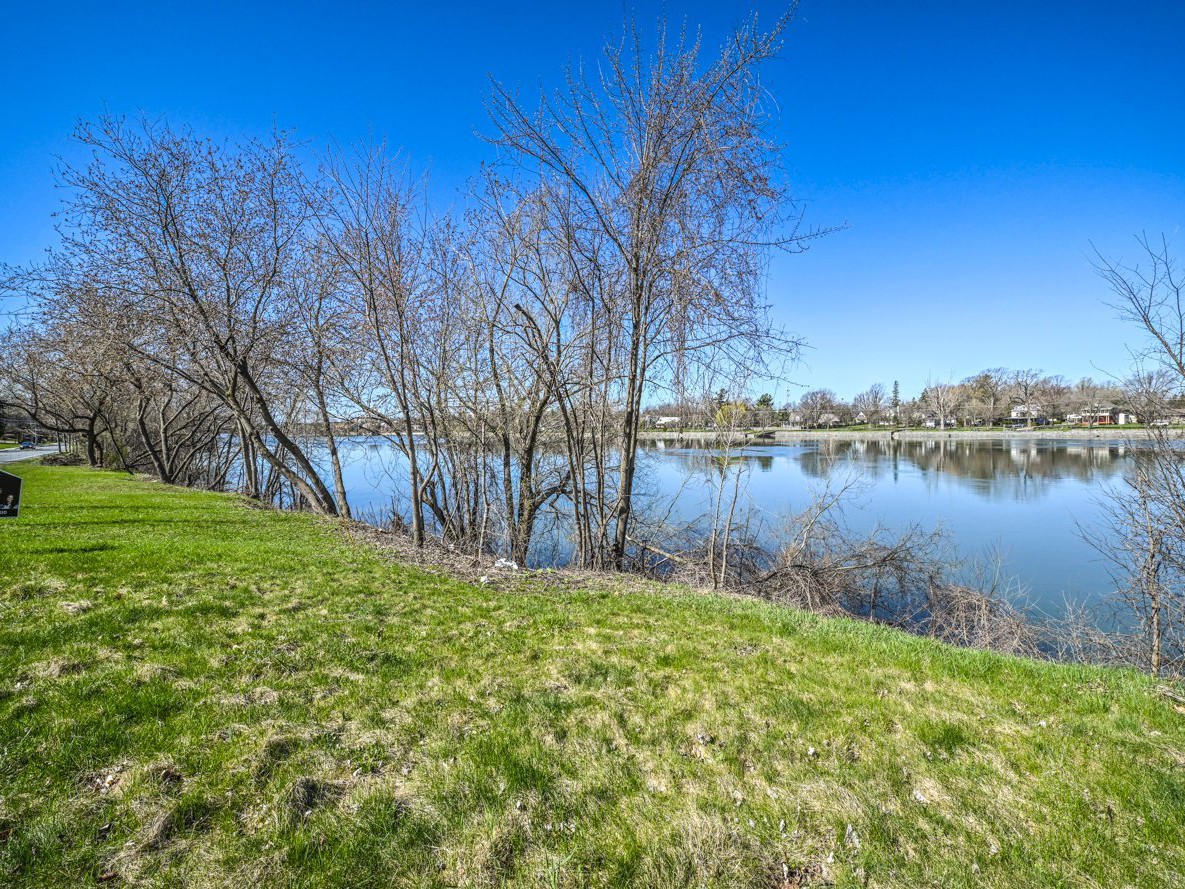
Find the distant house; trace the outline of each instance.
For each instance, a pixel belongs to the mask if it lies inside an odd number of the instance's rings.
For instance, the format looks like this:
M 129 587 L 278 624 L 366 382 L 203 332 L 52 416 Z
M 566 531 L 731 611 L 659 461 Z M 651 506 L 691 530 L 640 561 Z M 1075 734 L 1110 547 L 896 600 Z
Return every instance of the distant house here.
M 1047 412 L 1043 406 L 1035 403 L 1029 403 L 1025 404 L 1018 404 L 1011 409 L 1010 416 L 1011 420 L 1044 420 L 1048 419 Z
M 1137 423 L 1138 419 L 1133 412 L 1121 409 L 1114 405 L 1098 405 L 1087 411 L 1070 413 L 1066 415 L 1066 421 L 1071 424 L 1100 426 L 1121 425 Z

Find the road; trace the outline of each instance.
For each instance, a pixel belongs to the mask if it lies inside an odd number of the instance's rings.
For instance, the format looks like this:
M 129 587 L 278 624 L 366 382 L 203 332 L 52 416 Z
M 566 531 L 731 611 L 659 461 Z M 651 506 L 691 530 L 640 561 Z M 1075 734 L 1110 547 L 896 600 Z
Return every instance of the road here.
M 30 450 L 22 450 L 15 448 L 0 450 L 0 467 L 5 464 L 47 455 L 56 452 L 56 446 L 52 445 L 42 445 Z

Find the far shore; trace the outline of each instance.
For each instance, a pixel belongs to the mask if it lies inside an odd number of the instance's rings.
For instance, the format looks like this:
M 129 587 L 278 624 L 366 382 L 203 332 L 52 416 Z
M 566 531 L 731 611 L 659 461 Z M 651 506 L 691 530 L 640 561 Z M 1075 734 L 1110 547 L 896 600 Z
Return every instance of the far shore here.
M 853 430 L 849 429 L 823 430 L 780 429 L 739 431 L 732 434 L 708 430 L 692 430 L 686 431 L 647 429 L 640 432 L 641 441 L 733 442 L 753 444 L 786 442 L 808 440 L 955 440 L 962 441 L 1016 439 L 1052 440 L 1071 439 L 1120 441 L 1128 439 L 1147 439 L 1151 432 L 1143 428 L 1096 427 L 1092 428 L 1036 427 L 1031 429 L 1007 430 L 941 429 L 877 429 Z M 1178 436 L 1183 430 L 1173 430 Z

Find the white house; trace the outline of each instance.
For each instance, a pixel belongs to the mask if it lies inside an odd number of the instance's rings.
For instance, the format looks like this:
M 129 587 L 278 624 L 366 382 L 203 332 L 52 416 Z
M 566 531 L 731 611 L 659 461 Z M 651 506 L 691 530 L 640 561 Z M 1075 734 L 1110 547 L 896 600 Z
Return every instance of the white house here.
M 685 424 L 684 418 L 677 416 L 666 416 L 646 415 L 643 419 L 643 423 L 646 427 L 659 429 L 674 426 L 680 426 Z
M 1046 419 L 1047 415 L 1044 406 L 1034 403 L 1018 404 L 1011 409 L 1010 418 L 1014 420 L 1033 420 Z
M 1087 411 L 1070 413 L 1066 415 L 1066 421 L 1072 424 L 1101 426 L 1130 424 L 1139 423 L 1138 419 L 1133 412 L 1121 409 L 1113 405 L 1098 405 Z

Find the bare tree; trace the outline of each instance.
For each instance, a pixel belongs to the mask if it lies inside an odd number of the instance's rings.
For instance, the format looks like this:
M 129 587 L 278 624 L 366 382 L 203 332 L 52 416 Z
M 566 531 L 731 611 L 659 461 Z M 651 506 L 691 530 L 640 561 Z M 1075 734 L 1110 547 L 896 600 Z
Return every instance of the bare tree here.
M 542 189 L 520 195 L 508 184 L 490 175 L 480 196 L 483 209 L 472 217 L 476 239 L 465 251 L 466 271 L 471 277 L 470 299 L 466 300 L 466 328 L 474 345 L 472 397 L 460 397 L 475 425 L 472 435 L 496 453 L 497 468 L 491 473 L 497 480 L 507 554 L 515 563 L 526 563 L 540 511 L 569 492 L 574 467 L 563 458 L 566 427 L 558 407 L 557 390 L 571 343 L 566 255 L 556 244 L 550 227 L 549 195 Z
M 165 482 L 218 488 L 225 479 L 229 457 L 219 446 L 219 439 L 229 431 L 227 414 L 212 396 L 130 350 L 120 331 L 108 329 L 109 337 L 99 340 L 89 325 L 34 312 L 21 328 L 9 332 L 1 349 L 6 359 L 0 367 L 0 408 L 23 415 L 34 425 L 69 442 L 79 438 L 91 466 L 112 465 L 130 472 L 150 472 Z
M 967 389 L 969 397 L 978 401 L 984 406 L 984 422 L 990 426 L 999 418 L 1001 409 L 1007 401 L 1010 372 L 1003 368 L 988 368 L 964 380 L 964 385 Z
M 51 329 L 39 329 L 29 326 L 9 331 L 2 342 L 4 359 L 0 364 L 0 408 L 22 415 L 42 429 L 61 435 L 82 437 L 87 459 L 92 467 L 104 463 L 103 439 L 115 400 L 111 379 L 119 360 L 101 339 L 97 339 L 77 324 Z
M 833 421 L 826 418 L 836 417 L 840 404 L 838 397 L 834 392 L 828 389 L 816 389 L 804 393 L 799 400 L 798 408 L 803 417 L 804 423 L 809 427 L 818 427 L 825 424 L 831 425 Z
M 576 284 L 595 315 L 612 319 L 602 351 L 613 356 L 614 400 L 621 404 L 616 446 L 619 456 L 612 485 L 606 488 L 613 529 L 609 562 L 624 566 L 632 513 L 643 397 L 658 384 L 679 389 L 688 363 L 700 361 L 749 365 L 764 352 L 794 353 L 797 342 L 773 336 L 758 291 L 765 249 L 801 249 L 809 235 L 799 232 L 797 215 L 779 170 L 777 149 L 765 134 L 768 117 L 759 71 L 777 53 L 786 19 L 763 34 L 751 20 L 732 35 L 712 62 L 702 64 L 700 40 L 672 39 L 661 28 L 654 51 L 647 52 L 635 27 L 620 44 L 607 46 L 598 73 L 569 69 L 565 88 L 529 111 L 509 89 L 495 82 L 490 109 L 494 130 L 492 140 L 524 168 L 542 172 L 564 197 L 563 216 Z
M 882 384 L 876 383 L 854 397 L 852 406 L 855 412 L 864 414 L 869 424 L 874 424 L 880 421 L 888 408 L 888 398 L 885 388 Z
M 1046 390 L 1048 379 L 1040 369 L 1013 370 L 1008 377 L 1012 401 L 1026 422 L 1026 426 L 1032 428 L 1037 413 L 1045 409 L 1039 402 Z
M 1182 380 L 1170 366 L 1154 366 L 1150 369 L 1138 362 L 1131 374 L 1124 380 L 1120 396 L 1128 413 L 1132 413 L 1138 421 L 1153 427 L 1165 425 L 1173 410 L 1173 402 L 1182 390 Z
M 1185 379 L 1185 275 L 1179 269 L 1167 238 L 1155 241 L 1142 234 L 1137 240 L 1143 262 L 1131 264 L 1109 260 L 1096 251 L 1095 269 L 1111 288 L 1115 299 L 1111 304 L 1121 319 L 1133 324 L 1146 335 L 1147 341 L 1140 353 L 1148 362 L 1171 370 L 1181 379 Z
M 313 421 L 310 426 L 325 446 L 339 514 L 348 519 L 351 515 L 335 424 L 336 378 L 335 369 L 358 358 L 349 335 L 348 314 L 339 297 L 341 269 L 330 246 L 322 239 L 308 242 L 292 275 L 288 293 L 294 325 L 290 347 L 278 356 L 281 363 L 292 373 L 295 390 L 306 394 Z
M 413 215 L 417 196 L 405 173 L 380 145 L 361 149 L 351 155 L 339 151 L 328 160 L 315 223 L 338 268 L 338 292 L 347 337 L 354 345 L 344 360 L 334 363 L 335 385 L 342 398 L 363 414 L 369 431 L 388 437 L 404 455 L 408 463 L 411 535 L 416 546 L 425 542 L 425 502 L 436 467 L 424 453 L 422 360 L 431 344 L 426 324 L 433 311 L 424 239 Z
M 962 402 L 963 394 L 962 388 L 950 383 L 928 383 L 920 399 L 924 406 L 935 415 L 940 429 L 944 430 L 954 421 Z
M 1151 422 L 1147 439 L 1132 442 L 1134 457 L 1127 478 L 1127 493 L 1111 497 L 1110 526 L 1114 536 L 1103 544 L 1115 568 L 1119 601 L 1136 616 L 1147 640 L 1148 668 L 1157 673 L 1169 665 L 1180 671 L 1185 622 L 1185 464 L 1178 435 L 1166 425 Z M 1142 262 L 1133 264 L 1109 261 L 1099 254 L 1096 269 L 1111 288 L 1117 313 L 1145 335 L 1145 345 L 1136 351 L 1137 369 L 1128 385 L 1128 396 L 1146 420 L 1159 414 L 1170 397 L 1185 388 L 1185 284 L 1165 238 L 1156 243 L 1143 236 L 1139 240 Z
M 1073 388 L 1061 375 L 1053 375 L 1046 377 L 1043 387 L 1042 400 L 1046 419 L 1051 420 L 1064 416 L 1070 412 L 1073 402 Z
M 1167 665 L 1180 672 L 1185 646 L 1185 574 L 1180 529 L 1174 526 L 1174 517 L 1161 501 L 1164 469 L 1155 453 L 1137 452 L 1122 488 L 1108 488 L 1103 495 L 1106 533 L 1101 535 L 1098 528 L 1083 529 L 1083 537 L 1108 560 L 1116 587 L 1112 600 L 1135 618 L 1144 643 L 1137 655 L 1139 665 L 1157 676 Z
M 45 268 L 29 271 L 23 279 L 48 311 L 87 327 L 92 338 L 101 341 L 131 318 L 123 345 L 145 362 L 155 363 L 219 400 L 236 422 L 250 494 L 263 495 L 253 465 L 256 454 L 299 500 L 319 512 L 336 513 L 338 504 L 292 432 L 294 406 L 287 380 L 277 377 L 278 357 L 289 344 L 291 322 L 285 292 L 307 220 L 300 176 L 284 134 L 234 148 L 216 146 L 189 132 L 149 121 L 134 127 L 121 118 L 107 116 L 78 126 L 75 138 L 93 154 L 89 165 L 64 167 L 60 176 L 70 193 L 60 230 L 63 247 Z
M 1098 417 L 1104 410 L 1104 404 L 1106 388 L 1091 377 L 1083 377 L 1075 385 L 1071 396 L 1074 409 L 1078 413 L 1088 426 L 1095 426 Z

